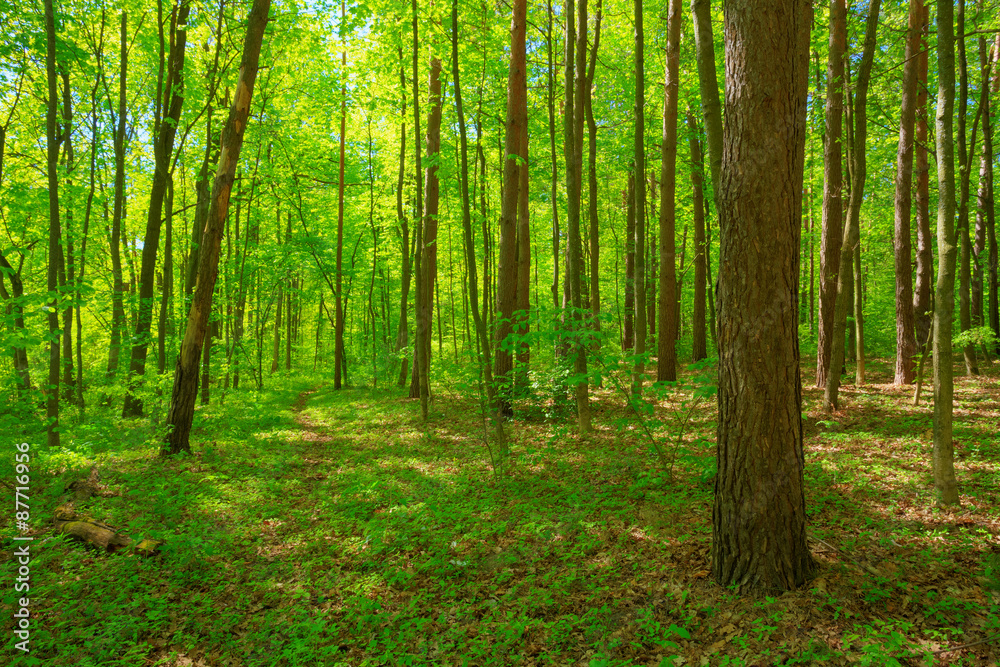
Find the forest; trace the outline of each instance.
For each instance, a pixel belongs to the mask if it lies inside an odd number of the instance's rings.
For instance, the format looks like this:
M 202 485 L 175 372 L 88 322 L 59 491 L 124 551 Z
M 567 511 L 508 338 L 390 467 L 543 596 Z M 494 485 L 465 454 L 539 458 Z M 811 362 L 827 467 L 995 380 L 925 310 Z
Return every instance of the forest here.
M 8 509 L 0 519 L 4 643 L 11 665 L 240 666 L 349 665 L 996 665 L 1000 659 L 1000 322 L 992 107 L 1000 104 L 1000 18 L 996 1 L 631 0 L 339 0 L 35 0 L 0 5 L 0 481 Z

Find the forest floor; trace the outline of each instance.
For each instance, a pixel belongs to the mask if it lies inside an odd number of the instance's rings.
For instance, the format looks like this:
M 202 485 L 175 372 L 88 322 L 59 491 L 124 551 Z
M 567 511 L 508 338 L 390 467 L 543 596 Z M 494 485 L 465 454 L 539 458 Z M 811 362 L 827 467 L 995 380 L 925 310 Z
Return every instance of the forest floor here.
M 470 387 L 437 384 L 429 424 L 420 424 L 418 405 L 395 388 L 334 391 L 318 378 L 289 377 L 283 390 L 236 394 L 199 411 L 193 436 L 195 455 L 164 460 L 157 457 L 157 430 L 145 422 L 126 422 L 96 413 L 66 431 L 60 453 L 32 444 L 31 653 L 12 650 L 16 530 L 6 515 L 0 523 L 3 631 L 15 665 L 615 665 L 996 665 L 1000 656 L 1000 389 L 996 365 L 979 378 L 956 379 L 956 467 L 962 494 L 960 510 L 935 508 L 931 471 L 931 403 L 911 406 L 911 390 L 892 387 L 890 365 L 870 361 L 867 385 L 843 387 L 843 411 L 831 417 L 822 412 L 818 390 L 804 387 L 807 514 L 818 576 L 803 590 L 762 598 L 741 596 L 714 583 L 708 561 L 714 469 L 714 398 L 699 399 L 708 369 L 686 372 L 682 384 L 661 393 L 655 410 L 640 420 L 614 388 L 595 391 L 595 434 L 583 440 L 573 434 L 571 414 L 547 401 L 526 402 L 506 430 L 511 448 L 501 467 Z M 158 555 L 106 554 L 55 535 L 50 522 L 70 483 L 86 477 L 94 465 L 100 472 L 100 493 L 75 507 L 129 535 L 165 540 Z M 24 439 L 8 423 L 6 442 Z M 3 461 L 4 480 L 14 465 Z

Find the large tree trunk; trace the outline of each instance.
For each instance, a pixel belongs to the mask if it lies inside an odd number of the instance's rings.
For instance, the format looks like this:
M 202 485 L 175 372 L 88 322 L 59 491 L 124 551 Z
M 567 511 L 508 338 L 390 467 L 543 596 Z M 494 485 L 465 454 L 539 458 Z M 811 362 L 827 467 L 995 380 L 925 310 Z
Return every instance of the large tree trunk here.
M 917 351 L 914 329 L 912 274 L 911 231 L 910 227 L 914 141 L 917 95 L 917 59 L 919 47 L 922 12 L 920 0 L 910 0 L 908 31 L 906 41 L 903 72 L 899 138 L 895 186 L 894 258 L 895 280 L 896 343 L 895 384 L 910 384 L 914 378 L 914 357 Z
M 183 103 L 183 73 L 187 32 L 186 28 L 190 7 L 190 0 L 180 0 L 171 21 L 171 44 L 167 75 L 163 90 L 166 101 L 165 112 L 154 130 L 154 172 L 143 245 L 139 282 L 139 296 L 138 313 L 129 369 L 129 392 L 126 396 L 122 413 L 122 417 L 137 417 L 143 414 L 142 400 L 133 391 L 141 384 L 146 365 L 154 299 L 155 275 L 164 200 L 172 151 Z
M 271 0 L 255 0 L 248 18 L 248 26 L 238 80 L 230 112 L 223 131 L 219 163 L 212 189 L 211 206 L 202 244 L 197 283 L 180 352 L 177 358 L 171 402 L 167 418 L 169 430 L 161 452 L 167 455 L 190 450 L 189 438 L 198 386 L 198 369 L 209 316 L 212 308 L 212 297 L 218 275 L 218 265 L 222 233 L 229 203 L 229 198 L 248 120 L 252 93 L 258 69 L 259 56 Z
M 708 248 L 706 241 L 704 194 L 704 181 L 702 152 L 698 126 L 694 116 L 689 107 L 686 114 L 686 119 L 688 130 L 691 165 L 692 200 L 692 211 L 694 226 L 694 265 L 695 269 L 694 286 L 694 299 L 692 321 L 692 361 L 698 361 L 707 357 L 706 317 L 706 292 L 708 260 Z
M 933 317 L 934 419 L 934 443 L 933 462 L 935 487 L 939 503 L 950 505 L 959 503 L 958 488 L 954 470 L 952 433 L 953 391 L 952 321 L 954 313 L 954 292 L 956 257 L 954 214 L 955 210 L 954 149 L 952 134 L 955 89 L 954 72 L 955 61 L 953 7 L 949 1 L 938 4 L 937 33 L 937 55 L 939 66 L 936 123 L 936 149 L 938 169 L 938 213 L 937 236 L 939 260 Z
M 927 88 L 928 82 L 928 58 L 929 6 L 921 4 L 921 39 L 917 61 L 916 157 L 916 203 L 915 222 L 917 229 L 916 274 L 914 298 L 915 338 L 918 346 L 922 351 L 928 340 L 932 314 L 931 287 L 933 280 L 933 263 L 932 246 L 933 242 L 930 224 L 929 201 L 929 165 L 927 144 L 928 138 Z
M 824 401 L 827 409 L 832 411 L 837 409 L 842 366 L 844 362 L 847 315 L 853 305 L 854 293 L 862 287 L 854 281 L 854 262 L 860 239 L 860 211 L 864 193 L 867 169 L 866 158 L 867 116 L 866 112 L 868 89 L 876 42 L 876 31 L 881 0 L 870 0 L 864 47 L 856 85 L 853 139 L 852 149 L 850 153 L 851 177 L 847 224 L 843 233 L 837 284 L 837 294 L 830 363 L 825 389 Z M 859 360 L 863 357 L 863 350 Z
M 635 204 L 635 320 L 634 361 L 631 394 L 636 397 L 641 396 L 645 368 L 644 359 L 646 351 L 647 321 L 646 269 L 645 178 L 644 125 L 645 100 L 644 89 L 644 59 L 643 0 L 634 0 L 635 43 L 634 58 L 635 98 L 634 111 L 634 165 L 636 182 L 634 190 Z
M 824 196 L 823 200 L 820 265 L 820 295 L 816 387 L 826 387 L 828 371 L 840 374 L 841 368 L 830 363 L 834 338 L 835 314 L 843 239 L 843 191 L 842 146 L 841 142 L 843 121 L 844 61 L 846 46 L 846 9 L 844 0 L 830 0 L 830 27 L 826 109 L 826 128 L 824 150 Z
M 807 77 L 800 71 L 808 67 L 808 30 L 812 7 L 802 0 L 731 0 L 726 5 L 726 119 L 721 185 L 721 247 L 718 297 L 720 362 L 718 447 L 711 566 L 718 584 L 756 593 L 794 589 L 806 583 L 815 568 L 806 543 L 797 299 L 800 242 L 802 181 Z M 760 132 L 763 127 L 774 127 L 774 133 Z
M 676 188 L 677 124 L 680 71 L 680 40 L 683 15 L 681 0 L 670 0 L 667 35 L 660 183 L 659 247 L 659 280 L 657 381 L 676 381 L 677 304 L 676 249 L 675 238 L 676 216 L 675 204 Z
M 47 284 L 48 295 L 47 314 L 49 337 L 49 363 L 48 384 L 46 388 L 46 413 L 47 443 L 49 447 L 58 447 L 60 443 L 59 425 L 60 353 L 58 301 L 58 263 L 61 249 L 59 216 L 58 177 L 59 142 L 57 136 L 57 116 L 58 110 L 56 56 L 56 39 L 53 0 L 44 0 L 46 35 L 46 64 L 47 82 L 46 129 L 49 214 L 49 230 Z

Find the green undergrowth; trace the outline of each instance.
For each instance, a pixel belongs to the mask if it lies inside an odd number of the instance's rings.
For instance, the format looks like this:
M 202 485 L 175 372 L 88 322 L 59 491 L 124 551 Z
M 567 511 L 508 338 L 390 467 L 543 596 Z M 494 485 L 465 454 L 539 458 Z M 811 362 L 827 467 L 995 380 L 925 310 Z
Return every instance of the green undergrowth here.
M 223 404 L 199 409 L 190 456 L 160 459 L 156 426 L 96 414 L 64 432 L 64 450 L 48 453 L 40 440 L 31 443 L 36 463 L 32 479 L 31 654 L 10 651 L 17 665 L 598 665 L 934 664 L 933 651 L 996 634 L 1000 562 L 996 545 L 997 510 L 980 486 L 963 488 L 966 509 L 956 513 L 934 509 L 929 493 L 927 417 L 890 393 L 857 393 L 840 432 L 817 425 L 823 415 L 806 412 L 807 510 L 811 533 L 827 544 L 812 545 L 819 571 L 808 589 L 757 600 L 713 584 L 708 561 L 713 483 L 713 401 L 693 402 L 696 370 L 685 383 L 661 389 L 659 406 L 640 417 L 622 405 L 612 385 L 595 393 L 595 435 L 583 440 L 573 435 L 565 419 L 536 415 L 505 426 L 510 449 L 500 475 L 485 444 L 496 438 L 467 392 L 443 390 L 435 396 L 428 424 L 420 424 L 417 404 L 396 388 L 333 390 L 314 377 L 286 378 L 282 389 L 229 394 Z M 54 535 L 50 520 L 70 481 L 85 477 L 95 464 L 106 492 L 77 508 L 135 538 L 164 540 L 160 555 L 150 558 L 100 552 Z M 996 486 L 996 421 L 960 420 L 960 478 Z M 990 664 L 995 649 L 988 644 L 946 655 L 950 664 Z M 11 581 L 14 525 L 2 524 L 4 581 Z M 10 638 L 15 595 L 9 585 L 2 592 L 5 638 Z M 650 447 L 650 436 L 673 459 Z

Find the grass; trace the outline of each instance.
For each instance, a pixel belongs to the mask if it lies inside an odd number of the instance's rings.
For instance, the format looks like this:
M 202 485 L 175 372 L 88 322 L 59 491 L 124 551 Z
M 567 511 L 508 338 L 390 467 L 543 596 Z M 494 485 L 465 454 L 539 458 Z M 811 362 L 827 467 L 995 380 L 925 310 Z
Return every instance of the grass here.
M 510 453 L 502 475 L 494 474 L 485 431 L 470 392 L 438 387 L 429 424 L 419 423 L 419 409 L 398 390 L 351 389 L 337 393 L 313 377 L 286 378 L 284 389 L 234 395 L 199 411 L 193 456 L 159 460 L 156 428 L 143 421 L 125 422 L 98 412 L 66 431 L 64 451 L 48 453 L 36 435 L 32 443 L 31 653 L 8 650 L 18 665 L 538 665 L 997 664 L 997 642 L 931 655 L 1000 632 L 1000 530 L 996 375 L 956 383 L 957 466 L 964 506 L 956 511 L 935 508 L 930 473 L 929 406 L 909 406 L 909 392 L 884 384 L 876 363 L 865 388 L 845 387 L 840 432 L 824 428 L 819 392 L 805 387 L 807 509 L 819 572 L 809 588 L 765 599 L 743 597 L 712 582 L 709 563 L 714 454 L 714 401 L 692 402 L 698 373 L 685 375 L 686 385 L 665 389 L 648 420 L 661 447 L 676 457 L 670 474 L 612 388 L 595 392 L 595 435 L 579 440 L 552 404 L 522 405 L 524 419 L 509 425 Z M 128 534 L 165 541 L 157 557 L 102 553 L 53 534 L 50 520 L 68 485 L 97 464 L 106 492 L 78 508 Z M 0 527 L 4 581 L 12 581 L 15 528 L 6 514 Z M 2 592 L 5 637 L 10 638 L 16 594 L 8 584 Z M 691 412 L 679 443 L 676 413 Z M 24 437 L 7 423 L 5 444 Z M 0 469 L 9 480 L 13 448 Z

